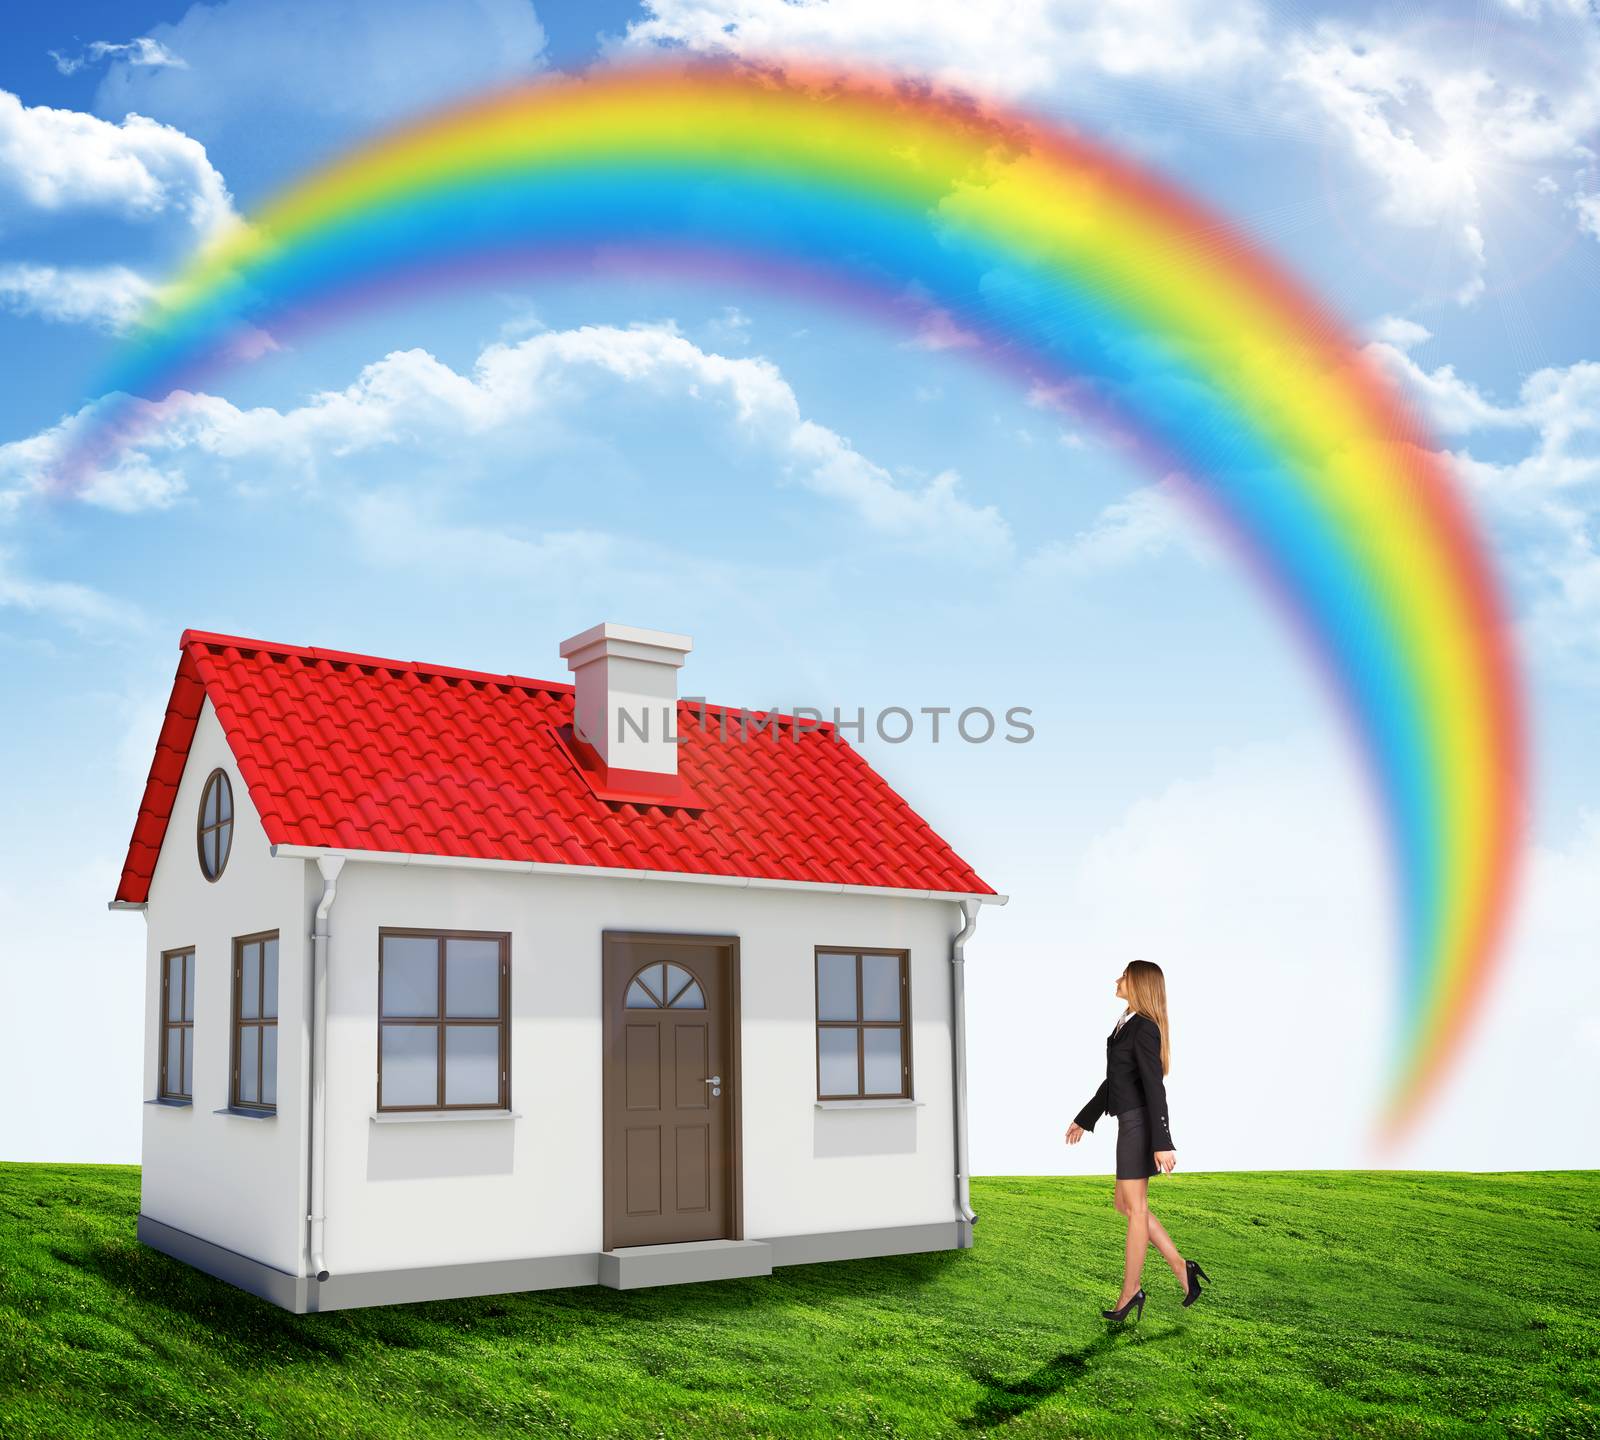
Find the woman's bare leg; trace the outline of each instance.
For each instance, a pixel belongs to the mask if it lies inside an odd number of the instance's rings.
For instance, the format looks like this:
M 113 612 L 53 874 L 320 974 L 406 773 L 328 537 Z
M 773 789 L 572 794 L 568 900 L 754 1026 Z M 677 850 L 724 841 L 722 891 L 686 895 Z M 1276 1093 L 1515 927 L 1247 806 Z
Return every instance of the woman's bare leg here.
M 1187 1293 L 1188 1284 L 1186 1263 L 1159 1220 L 1147 1207 L 1148 1223 L 1150 1239 L 1172 1269 Z
M 1140 1288 L 1143 1265 L 1150 1243 L 1149 1215 L 1147 1201 L 1147 1178 L 1116 1180 L 1117 1207 L 1128 1219 L 1125 1248 L 1125 1270 L 1123 1286 L 1118 1302 L 1119 1306 L 1126 1304 Z
M 1148 1208 L 1148 1180 L 1119 1180 L 1115 1182 L 1115 1202 L 1118 1212 L 1128 1216 L 1128 1230 L 1125 1255 L 1125 1277 L 1119 1305 L 1125 1303 L 1139 1289 L 1144 1257 L 1150 1244 L 1154 1244 L 1187 1292 L 1188 1279 L 1185 1261 L 1159 1220 Z M 1135 1252 L 1135 1226 L 1142 1209 L 1146 1239 L 1144 1244 Z

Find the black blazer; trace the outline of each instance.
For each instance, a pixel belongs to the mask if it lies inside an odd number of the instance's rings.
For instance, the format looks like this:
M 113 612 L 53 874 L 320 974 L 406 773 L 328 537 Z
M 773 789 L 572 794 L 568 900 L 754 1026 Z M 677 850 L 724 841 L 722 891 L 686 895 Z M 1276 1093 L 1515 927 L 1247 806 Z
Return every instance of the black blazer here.
M 1167 1105 L 1161 1063 L 1161 1031 L 1156 1022 L 1136 1011 L 1107 1040 L 1107 1076 L 1074 1121 L 1086 1130 L 1093 1131 L 1095 1121 L 1104 1113 L 1115 1114 L 1142 1105 L 1147 1106 L 1153 1151 L 1174 1150 L 1167 1115 Z

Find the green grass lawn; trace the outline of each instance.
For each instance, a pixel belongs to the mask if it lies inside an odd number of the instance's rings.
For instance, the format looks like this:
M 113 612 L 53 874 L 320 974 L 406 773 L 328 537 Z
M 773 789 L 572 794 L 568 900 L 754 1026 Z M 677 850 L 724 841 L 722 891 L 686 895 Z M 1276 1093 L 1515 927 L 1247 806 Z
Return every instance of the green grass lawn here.
M 1097 1314 L 1118 1292 L 1122 1227 L 1107 1178 L 987 1179 L 972 1186 L 980 1219 L 974 1251 L 782 1269 L 768 1278 L 623 1293 L 594 1288 L 294 1317 L 137 1244 L 137 1168 L 0 1164 L 0 1433 L 8 1440 L 79 1435 L 364 1436 L 416 1435 L 731 1436 L 1481 1436 L 1600 1436 L 1600 1171 L 1478 1175 L 1414 1172 L 1191 1173 L 1152 1180 L 1152 1204 L 1183 1251 L 1200 1259 L 1215 1283 L 1195 1307 L 1182 1310 L 1178 1283 L 1152 1250 L 1143 1323 L 1112 1327 Z

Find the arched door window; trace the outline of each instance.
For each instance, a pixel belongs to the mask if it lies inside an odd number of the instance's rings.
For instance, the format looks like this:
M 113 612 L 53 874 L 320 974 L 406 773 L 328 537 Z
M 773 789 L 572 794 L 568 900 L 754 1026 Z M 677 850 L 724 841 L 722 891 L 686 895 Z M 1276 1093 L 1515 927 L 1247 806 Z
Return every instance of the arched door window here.
M 704 994 L 699 983 L 690 972 L 675 963 L 657 962 L 645 966 L 635 974 L 625 993 L 625 1009 L 705 1009 Z

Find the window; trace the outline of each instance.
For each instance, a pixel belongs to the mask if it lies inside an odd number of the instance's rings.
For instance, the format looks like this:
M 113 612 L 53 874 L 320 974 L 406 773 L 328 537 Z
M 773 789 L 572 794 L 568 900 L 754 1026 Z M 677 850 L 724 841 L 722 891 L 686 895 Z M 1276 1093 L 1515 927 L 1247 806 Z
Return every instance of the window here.
M 274 932 L 238 938 L 234 940 L 233 1019 L 233 1061 L 230 1106 L 243 1109 L 275 1111 L 278 1038 L 278 934 Z
M 470 932 L 440 933 L 404 930 L 380 931 L 378 1110 L 509 1109 L 509 935 Z
M 816 955 L 818 1099 L 907 1098 L 911 1095 L 910 1047 L 907 1020 L 909 1009 L 909 952 L 896 950 L 839 951 L 818 949 Z
M 194 949 L 188 949 L 162 953 L 161 1042 L 158 1094 L 163 1099 L 192 1100 L 194 988 L 195 984 Z
M 636 974 L 626 991 L 624 1009 L 672 1008 L 705 1009 L 705 999 L 701 986 L 687 970 L 671 962 L 655 962 L 646 966 Z
M 219 767 L 208 777 L 203 791 L 198 819 L 197 842 L 201 869 L 208 881 L 216 881 L 223 872 L 230 854 L 233 823 L 233 807 L 231 784 L 226 773 Z

